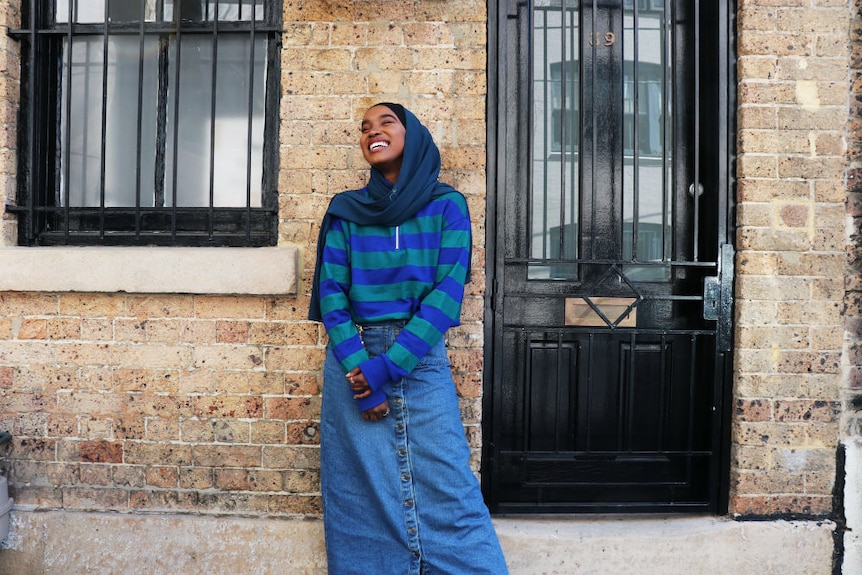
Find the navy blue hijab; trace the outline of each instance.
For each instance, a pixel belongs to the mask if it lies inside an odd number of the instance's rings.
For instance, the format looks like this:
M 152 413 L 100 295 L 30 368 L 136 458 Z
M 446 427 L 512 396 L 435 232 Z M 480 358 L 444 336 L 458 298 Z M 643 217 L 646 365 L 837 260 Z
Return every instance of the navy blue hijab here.
M 452 186 L 438 181 L 441 164 L 440 153 L 429 131 L 411 112 L 400 105 L 386 102 L 379 104 L 389 107 L 404 125 L 406 129 L 404 149 L 400 173 L 394 185 L 387 181 L 377 169 L 371 167 L 369 180 L 365 188 L 341 192 L 333 197 L 321 224 L 317 246 L 317 260 L 314 275 L 308 319 L 322 321 L 319 291 L 320 267 L 326 235 L 331 226 L 332 218 L 337 217 L 361 225 L 396 226 L 413 217 L 420 209 L 439 196 L 456 191 Z M 471 275 L 468 270 L 467 282 Z

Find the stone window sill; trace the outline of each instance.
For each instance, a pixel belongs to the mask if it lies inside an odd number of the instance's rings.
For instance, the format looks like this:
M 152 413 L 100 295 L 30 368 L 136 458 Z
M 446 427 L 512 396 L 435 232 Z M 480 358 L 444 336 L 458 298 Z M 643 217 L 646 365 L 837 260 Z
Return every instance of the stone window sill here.
M 298 249 L 290 247 L 246 248 L 97 247 L 1 247 L 0 252 L 0 291 L 126 293 L 209 294 L 222 295 L 296 295 L 298 290 Z

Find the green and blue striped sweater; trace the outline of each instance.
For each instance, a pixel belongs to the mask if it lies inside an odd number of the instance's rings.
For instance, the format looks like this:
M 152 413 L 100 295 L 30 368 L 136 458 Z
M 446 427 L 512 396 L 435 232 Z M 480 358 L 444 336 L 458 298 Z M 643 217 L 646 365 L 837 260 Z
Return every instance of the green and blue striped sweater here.
M 465 199 L 460 193 L 450 192 L 433 199 L 412 218 L 395 227 L 356 224 L 336 217 L 326 236 L 320 266 L 320 307 L 332 351 L 346 373 L 359 365 L 374 393 L 358 402 L 360 410 L 370 409 L 386 400 L 385 391 L 391 383 L 407 376 L 450 327 L 459 325 L 461 308 L 471 255 L 470 219 Z M 357 326 L 394 320 L 408 320 L 391 348 L 381 356 L 370 358 L 363 345 Z

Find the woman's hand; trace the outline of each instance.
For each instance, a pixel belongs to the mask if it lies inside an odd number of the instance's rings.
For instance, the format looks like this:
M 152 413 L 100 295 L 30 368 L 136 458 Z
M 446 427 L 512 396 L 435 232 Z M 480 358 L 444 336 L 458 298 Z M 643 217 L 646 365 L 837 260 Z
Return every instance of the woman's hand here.
M 354 399 L 363 399 L 371 395 L 372 391 L 364 375 L 358 366 L 346 374 L 347 381 L 354 393 Z
M 386 399 L 384 402 L 373 408 L 365 411 L 361 414 L 366 421 L 376 422 L 381 420 L 389 415 L 390 411 L 388 403 Z
M 354 393 L 354 399 L 363 399 L 371 395 L 372 391 L 360 368 L 358 366 L 346 374 L 347 381 Z M 390 412 L 388 401 L 385 401 L 380 404 L 362 413 L 363 418 L 367 421 L 377 422 L 388 416 Z

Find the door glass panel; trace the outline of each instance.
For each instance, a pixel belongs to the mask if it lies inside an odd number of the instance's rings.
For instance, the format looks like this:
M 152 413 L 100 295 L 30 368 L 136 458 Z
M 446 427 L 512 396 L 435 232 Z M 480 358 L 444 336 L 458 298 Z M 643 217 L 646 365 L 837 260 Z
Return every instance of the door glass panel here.
M 653 0 L 632 1 L 620 0 L 617 9 L 622 9 L 622 37 L 604 28 L 589 32 L 597 8 L 594 0 L 592 12 L 581 13 L 579 6 L 592 4 L 568 0 L 543 0 L 533 4 L 531 49 L 532 57 L 530 108 L 532 114 L 530 224 L 529 280 L 578 280 L 578 256 L 583 258 L 580 234 L 587 230 L 592 242 L 619 246 L 605 251 L 619 257 L 627 276 L 634 281 L 669 281 L 672 238 L 671 200 L 673 165 L 670 50 L 667 29 L 669 11 L 664 2 Z M 585 221 L 594 210 L 581 210 L 583 193 L 608 193 L 590 181 L 580 182 L 582 161 L 588 163 L 609 154 L 618 158 L 608 164 L 621 165 L 622 202 L 617 204 L 612 217 L 616 225 Z M 612 113 L 622 127 L 622 146 L 581 149 L 582 130 L 591 130 L 591 126 L 583 124 Z M 595 80 L 614 87 L 610 98 L 617 102 L 586 100 L 596 95 Z M 612 69 L 623 76 L 616 81 L 603 78 Z M 607 64 L 614 59 L 622 59 L 621 66 Z M 581 55 L 581 45 L 594 53 Z M 602 65 L 601 71 L 591 70 L 592 65 Z M 583 171 L 583 178 L 590 178 L 590 171 Z
M 665 262 L 671 258 L 672 232 L 671 220 L 672 158 L 672 118 L 669 83 L 672 76 L 668 66 L 669 46 L 667 40 L 664 2 L 639 2 L 637 8 L 628 0 L 624 12 L 624 27 L 623 50 L 624 54 L 623 111 L 624 166 L 623 187 L 623 259 L 627 261 L 646 262 Z M 625 270 L 630 279 L 642 281 L 665 281 L 670 279 L 670 266 L 654 265 L 626 265 Z
M 534 3 L 532 52 L 533 56 L 532 99 L 533 128 L 532 133 L 532 187 L 530 213 L 531 242 L 530 258 L 551 261 L 530 264 L 529 279 L 566 279 L 577 275 L 576 264 L 563 261 L 577 258 L 579 210 L 578 193 L 579 103 L 579 26 L 576 2 L 547 1 Z

